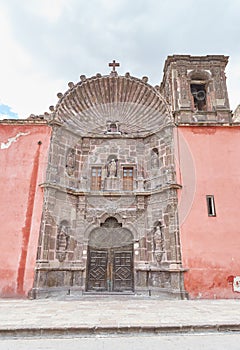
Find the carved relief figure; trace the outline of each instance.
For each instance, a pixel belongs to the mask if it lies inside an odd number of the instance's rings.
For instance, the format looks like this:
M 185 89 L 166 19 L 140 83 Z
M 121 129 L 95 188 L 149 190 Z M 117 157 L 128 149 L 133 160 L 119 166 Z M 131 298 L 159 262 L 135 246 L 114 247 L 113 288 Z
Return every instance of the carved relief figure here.
M 117 173 L 117 165 L 115 159 L 112 159 L 109 163 L 107 169 L 108 167 L 108 177 L 116 177 Z
M 64 223 L 60 227 L 59 234 L 58 232 L 57 238 L 56 251 L 56 255 L 57 259 L 61 262 L 65 260 L 68 246 L 69 239 L 68 230 Z
M 76 164 L 76 160 L 75 151 L 74 149 L 70 149 L 67 155 L 66 164 L 66 171 L 69 176 L 72 176 L 74 173 L 75 168 Z

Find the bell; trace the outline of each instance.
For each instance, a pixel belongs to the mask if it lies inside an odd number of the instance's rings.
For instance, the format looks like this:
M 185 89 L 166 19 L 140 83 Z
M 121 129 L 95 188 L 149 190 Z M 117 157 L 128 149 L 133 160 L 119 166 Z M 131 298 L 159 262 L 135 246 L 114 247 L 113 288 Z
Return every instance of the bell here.
M 206 95 L 205 91 L 203 90 L 199 90 L 196 94 L 195 96 L 198 101 L 203 101 L 205 99 Z

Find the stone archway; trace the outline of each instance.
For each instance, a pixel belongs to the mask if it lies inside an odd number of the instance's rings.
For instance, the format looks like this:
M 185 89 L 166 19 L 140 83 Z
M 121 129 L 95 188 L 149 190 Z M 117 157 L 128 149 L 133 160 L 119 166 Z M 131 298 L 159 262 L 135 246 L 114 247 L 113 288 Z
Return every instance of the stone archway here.
M 118 223 L 115 218 L 108 218 L 100 227 L 95 229 L 90 233 L 88 249 L 87 277 L 86 286 L 86 291 L 103 292 L 130 292 L 134 290 L 133 255 L 133 235 L 128 229 L 122 228 L 122 225 Z

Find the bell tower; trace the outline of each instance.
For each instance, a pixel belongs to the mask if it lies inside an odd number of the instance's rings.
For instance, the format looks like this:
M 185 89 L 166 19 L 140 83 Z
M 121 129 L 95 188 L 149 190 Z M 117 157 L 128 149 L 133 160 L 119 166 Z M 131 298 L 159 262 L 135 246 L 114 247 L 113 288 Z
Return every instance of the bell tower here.
M 198 123 L 203 124 L 227 124 L 231 123 L 232 114 L 230 110 L 226 83 L 225 68 L 228 62 L 228 57 L 221 55 L 194 56 L 186 55 L 174 55 L 168 57 L 165 63 L 163 80 L 161 84 L 161 92 L 171 106 L 177 124 L 194 124 Z

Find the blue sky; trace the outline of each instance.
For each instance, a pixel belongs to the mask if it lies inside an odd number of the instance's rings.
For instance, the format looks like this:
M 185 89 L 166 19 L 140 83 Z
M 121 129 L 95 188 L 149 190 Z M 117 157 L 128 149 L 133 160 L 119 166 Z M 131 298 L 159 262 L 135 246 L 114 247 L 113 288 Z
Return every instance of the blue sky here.
M 3 119 L 18 119 L 18 117 L 19 117 L 17 113 L 13 112 L 11 109 L 11 107 L 7 106 L 8 105 L 2 104 L 0 102 L 0 120 Z
M 48 110 L 49 105 L 56 105 L 58 92 L 65 93 L 69 81 L 78 82 L 81 74 L 91 76 L 97 73 L 108 74 L 109 70 L 108 63 L 114 59 L 120 61 L 119 75 L 128 72 L 137 77 L 148 76 L 150 84 L 155 85 L 161 83 L 164 61 L 168 55 L 177 54 L 205 55 L 210 54 L 223 54 L 231 56 L 226 73 L 231 109 L 235 109 L 240 102 L 240 49 L 239 45 L 240 29 L 240 0 L 180 0 L 79 0 L 7 0 L 0 0 L 0 44 L 1 50 L 0 63 L 0 101 L 4 107 L 0 107 L 0 115 L 3 115 L 3 108 L 9 107 L 22 118 L 26 118 L 31 114 L 41 114 Z

